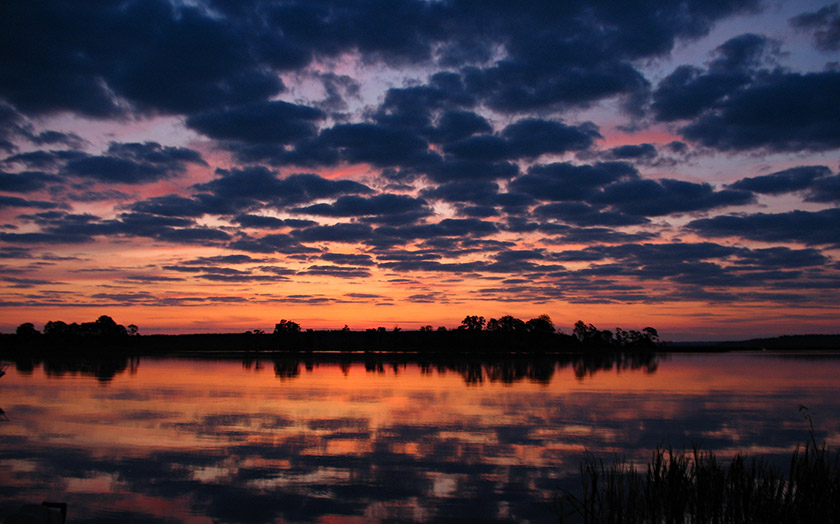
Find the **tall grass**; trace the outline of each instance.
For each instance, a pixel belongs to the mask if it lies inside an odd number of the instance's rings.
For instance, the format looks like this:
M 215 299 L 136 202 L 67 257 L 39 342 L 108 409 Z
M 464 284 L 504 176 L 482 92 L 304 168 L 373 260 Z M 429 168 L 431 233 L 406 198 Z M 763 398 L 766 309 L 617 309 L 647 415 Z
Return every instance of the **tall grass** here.
M 728 466 L 720 463 L 712 452 L 697 448 L 687 451 L 657 448 L 644 472 L 620 457 L 606 462 L 590 454 L 581 462 L 582 495 L 563 494 L 555 499 L 555 511 L 559 522 L 634 524 L 799 524 L 823 524 L 840 523 L 840 454 L 817 444 L 811 425 L 809 441 L 794 450 L 786 473 L 759 458 L 736 455 Z

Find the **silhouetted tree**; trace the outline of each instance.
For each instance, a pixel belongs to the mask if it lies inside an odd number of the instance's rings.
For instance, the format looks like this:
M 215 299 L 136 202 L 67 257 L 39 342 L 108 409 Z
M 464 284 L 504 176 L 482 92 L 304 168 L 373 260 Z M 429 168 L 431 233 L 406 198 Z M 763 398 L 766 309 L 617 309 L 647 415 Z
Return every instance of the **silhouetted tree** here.
M 492 318 L 487 324 L 487 330 L 495 332 L 514 333 L 524 332 L 526 328 L 525 322 L 510 315 L 506 315 L 498 319 Z
M 33 323 L 27 322 L 23 323 L 16 328 L 16 334 L 19 336 L 33 336 L 40 335 L 40 333 L 35 327 Z
M 64 322 L 59 320 L 60 321 L 48 321 L 45 325 L 43 331 L 45 335 L 52 336 L 65 336 L 72 335 L 71 329 L 69 325 Z
M 107 337 L 116 337 L 127 336 L 127 331 L 125 327 L 117 323 L 110 317 L 106 315 L 102 315 L 95 321 L 95 325 L 93 330 L 95 335 Z
M 283 319 L 275 325 L 274 334 L 277 335 L 284 334 L 299 333 L 301 329 L 299 324 L 293 321 Z
M 461 324 L 460 329 L 464 329 L 470 331 L 479 331 L 483 329 L 485 325 L 485 318 L 482 316 L 476 316 L 467 316 L 462 320 Z
M 538 317 L 528 320 L 525 324 L 526 330 L 530 333 L 541 335 L 554 333 L 556 330 L 554 325 L 550 318 L 546 313 Z
M 600 330 L 590 323 L 588 325 L 579 320 L 575 324 L 573 335 L 583 344 L 593 346 L 607 347 L 614 344 L 614 340 L 612 332 L 608 330 Z
M 133 324 L 129 324 L 127 327 L 127 332 L 129 336 L 138 336 L 139 334 L 139 329 L 137 325 Z

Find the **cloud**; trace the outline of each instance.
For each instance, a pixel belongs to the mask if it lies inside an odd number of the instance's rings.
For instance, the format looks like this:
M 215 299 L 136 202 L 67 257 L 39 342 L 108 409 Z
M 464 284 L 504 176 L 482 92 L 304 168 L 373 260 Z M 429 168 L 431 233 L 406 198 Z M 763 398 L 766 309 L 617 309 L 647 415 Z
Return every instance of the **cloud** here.
M 238 238 L 227 245 L 228 249 L 257 253 L 263 253 L 267 254 L 276 253 L 280 253 L 292 255 L 296 254 L 319 253 L 318 249 L 308 247 L 303 245 L 295 238 L 287 234 L 270 234 L 258 237 L 253 237 L 246 235 L 242 235 Z
M 286 227 L 297 228 L 302 228 L 317 225 L 317 222 L 311 220 L 295 219 L 281 219 L 269 216 L 248 214 L 240 214 L 233 218 L 233 221 L 246 228 L 263 229 L 277 229 Z
M 322 226 L 314 226 L 296 230 L 292 232 L 292 236 L 303 242 L 310 242 L 325 241 L 347 243 L 353 243 L 368 240 L 372 235 L 373 230 L 368 224 L 350 223 L 338 223 L 338 224 Z
M 651 160 L 657 156 L 657 151 L 655 145 L 648 143 L 642 143 L 644 144 L 619 146 L 610 149 L 606 153 L 606 158 L 613 160 L 623 160 L 640 161 Z
M 217 169 L 217 178 L 209 182 L 193 186 L 197 189 L 210 192 L 215 196 L 229 202 L 234 201 L 233 208 L 246 209 L 260 203 L 265 203 L 281 208 L 287 205 L 305 203 L 317 199 L 335 197 L 348 194 L 360 194 L 370 193 L 371 189 L 362 184 L 348 180 L 330 180 L 314 174 L 293 174 L 280 179 L 270 170 L 260 165 L 241 169 L 233 168 L 229 170 Z
M 814 212 L 799 210 L 781 213 L 759 213 L 740 216 L 732 215 L 723 215 L 710 218 L 695 220 L 685 225 L 688 229 L 707 237 L 733 237 L 768 242 L 784 242 L 803 243 L 807 245 L 840 245 L 840 209 L 828 209 Z
M 195 218 L 203 216 L 207 211 L 200 201 L 190 198 L 183 197 L 178 195 L 167 195 L 160 197 L 155 197 L 145 200 L 137 201 L 129 206 L 129 210 L 139 213 L 145 213 L 163 216 L 190 218 Z
M 813 185 L 808 192 L 805 200 L 813 202 L 829 202 L 836 203 L 840 202 L 840 174 L 836 174 L 832 176 L 828 176 L 816 179 Z
M 362 266 L 370 266 L 374 264 L 373 260 L 369 255 L 363 254 L 350 254 L 328 253 L 324 253 L 319 257 L 323 260 L 336 264 Z
M 330 265 L 313 265 L 297 273 L 300 275 L 311 275 L 326 276 L 342 278 L 366 278 L 371 276 L 370 269 L 362 267 L 354 267 Z
M 61 208 L 64 206 L 53 202 L 34 200 L 23 199 L 23 198 L 0 195 L 0 209 L 17 207 L 26 208 L 49 209 L 56 209 Z
M 750 191 L 755 193 L 775 195 L 805 190 L 811 187 L 815 179 L 824 177 L 832 172 L 827 166 L 799 166 L 772 173 L 767 175 L 745 178 L 728 185 L 732 189 Z
M 840 9 L 836 3 L 821 8 L 813 12 L 804 13 L 790 19 L 790 23 L 794 28 L 812 33 L 816 46 L 823 51 L 828 52 L 835 51 L 840 49 Z
M 246 27 L 234 20 L 211 16 L 203 6 L 174 5 L 161 1 L 132 1 L 120 5 L 104 6 L 75 6 L 71 14 L 58 2 L 48 2 L 36 9 L 18 5 L 5 11 L 0 33 L 4 35 L 1 49 L 14 50 L 0 56 L 6 66 L 0 82 L 0 93 L 22 110 L 37 113 L 47 113 L 65 110 L 99 118 L 124 113 L 127 108 L 123 100 L 144 111 L 174 113 L 197 111 L 213 105 L 241 103 L 268 98 L 283 90 L 282 81 L 259 62 L 269 62 L 269 56 L 260 56 L 259 47 L 265 40 L 254 33 L 254 27 Z M 286 64 L 274 59 L 277 68 L 305 61 L 288 52 Z M 49 35 L 51 45 L 47 45 L 33 34 Z M 276 51 L 283 49 L 281 40 L 275 40 Z
M 461 110 L 450 110 L 443 113 L 439 119 L 436 127 L 429 132 L 430 140 L 435 143 L 448 143 L 455 142 L 476 134 L 485 134 L 491 132 L 492 128 L 488 121 L 482 116 L 473 112 Z
M 555 219 L 569 224 L 586 227 L 591 226 L 611 226 L 615 227 L 637 225 L 648 223 L 650 221 L 643 217 L 628 215 L 619 212 L 601 211 L 587 204 L 578 202 L 558 202 L 536 207 L 533 212 L 535 216 L 545 219 Z
M 504 128 L 499 135 L 476 135 L 446 145 L 443 150 L 448 154 L 463 160 L 493 162 L 506 159 L 535 158 L 543 154 L 550 153 L 560 154 L 569 151 L 582 150 L 591 147 L 595 138 L 602 138 L 595 124 L 587 123 L 576 126 L 569 126 L 561 122 L 531 118 L 521 120 Z
M 182 174 L 186 171 L 186 164 L 207 165 L 199 153 L 191 149 L 162 146 L 156 142 L 136 143 L 120 143 L 112 142 L 104 155 L 95 156 L 87 155 L 79 155 L 67 161 L 62 170 L 62 174 L 113 183 L 136 184 L 148 183 Z
M 317 131 L 315 122 L 324 118 L 325 114 L 316 108 L 279 101 L 264 101 L 230 108 L 214 109 L 191 116 L 186 121 L 186 125 L 210 137 L 222 140 L 234 140 L 252 143 L 283 144 L 292 143 L 315 135 Z
M 821 151 L 840 147 L 840 129 L 836 124 L 840 116 L 840 106 L 836 102 L 835 94 L 840 88 L 840 71 L 824 71 L 813 73 L 795 73 L 775 72 L 760 76 L 750 85 L 733 93 L 725 100 L 716 105 L 715 111 L 704 114 L 680 130 L 686 138 L 708 147 L 723 151 L 742 151 L 763 148 L 774 152 Z
M 558 163 L 534 165 L 529 169 L 528 173 L 512 180 L 509 186 L 511 190 L 529 195 L 536 199 L 544 201 L 568 201 L 585 200 L 597 194 L 599 188 L 618 181 L 630 181 L 638 179 L 639 175 L 637 169 L 625 162 L 603 162 L 592 165 L 577 165 L 569 163 Z
M 499 231 L 494 223 L 473 218 L 463 219 L 452 219 L 446 218 L 435 224 L 427 224 L 403 226 L 399 227 L 384 226 L 377 228 L 375 232 L 377 239 L 389 240 L 404 243 L 420 239 L 428 239 L 442 237 L 478 238 L 491 235 Z
M 393 224 L 412 223 L 423 217 L 430 216 L 432 212 L 424 200 L 403 195 L 387 194 L 382 194 L 370 197 L 350 196 L 341 196 L 331 204 L 316 204 L 301 208 L 294 208 L 293 212 L 312 215 L 335 217 L 365 217 L 368 222 Z
M 662 216 L 677 213 L 712 210 L 716 208 L 749 204 L 754 201 L 754 196 L 746 191 L 728 189 L 717 191 L 709 184 L 703 184 L 670 179 L 662 179 L 658 181 L 646 179 L 620 182 L 605 187 L 602 192 L 591 198 L 592 202 L 609 205 L 614 209 L 626 214 L 647 217 Z
M 37 191 L 45 188 L 48 184 L 60 181 L 61 179 L 55 175 L 40 171 L 26 171 L 15 173 L 7 173 L 0 170 L 0 191 L 20 193 L 27 193 Z
M 358 123 L 356 124 L 340 124 L 322 131 L 317 143 L 323 146 L 336 149 L 343 160 L 353 163 L 369 163 L 376 166 L 411 165 L 426 162 L 429 156 L 427 142 L 415 133 L 399 128 L 371 123 Z
M 245 255 L 218 255 L 220 256 L 202 257 L 179 262 L 184 265 L 205 265 L 228 264 L 236 264 L 259 263 L 264 261 L 262 259 L 258 259 Z
M 772 42 L 765 37 L 753 34 L 744 34 L 727 41 L 716 49 L 717 58 L 710 63 L 706 71 L 694 66 L 680 66 L 662 80 L 653 93 L 652 109 L 656 119 L 662 121 L 672 121 L 697 117 L 705 111 L 750 82 L 761 59 L 771 48 Z
M 9 164 L 21 164 L 34 169 L 45 169 L 54 168 L 69 160 L 87 157 L 85 153 L 75 150 L 53 150 L 49 151 L 39 150 L 27 152 L 12 155 L 4 159 L 2 163 Z

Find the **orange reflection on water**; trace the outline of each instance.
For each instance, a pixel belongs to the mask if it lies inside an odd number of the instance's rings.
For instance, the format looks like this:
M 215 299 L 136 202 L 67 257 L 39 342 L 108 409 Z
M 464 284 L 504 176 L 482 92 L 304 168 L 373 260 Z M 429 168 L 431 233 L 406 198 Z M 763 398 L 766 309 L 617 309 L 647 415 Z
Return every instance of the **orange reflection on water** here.
M 28 498 L 68 499 L 80 515 L 96 520 L 121 512 L 186 522 L 344 521 L 417 520 L 443 515 L 475 515 L 486 520 L 533 520 L 540 504 L 576 475 L 578 461 L 584 450 L 644 459 L 656 444 L 682 446 L 701 441 L 727 455 L 737 450 L 779 453 L 805 440 L 799 405 L 809 405 L 825 436 L 840 434 L 839 358 L 789 359 L 760 354 L 674 355 L 649 361 L 518 360 L 441 362 L 422 365 L 391 360 L 347 362 L 281 360 L 254 362 L 162 359 L 143 359 L 133 364 L 83 365 L 44 363 L 28 374 L 8 369 L 0 402 L 10 421 L 0 424 L 0 481 Z

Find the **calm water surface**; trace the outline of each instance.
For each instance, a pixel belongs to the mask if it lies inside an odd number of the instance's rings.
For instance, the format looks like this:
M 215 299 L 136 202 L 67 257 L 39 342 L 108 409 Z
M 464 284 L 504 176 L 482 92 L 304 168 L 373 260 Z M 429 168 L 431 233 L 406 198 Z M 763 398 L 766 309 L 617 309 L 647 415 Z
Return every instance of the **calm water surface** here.
M 586 450 L 607 457 L 617 453 L 642 461 L 658 443 L 680 448 L 697 442 L 726 456 L 740 451 L 764 455 L 783 463 L 795 446 L 807 439 L 807 426 L 797 408 L 807 405 L 817 427 L 817 438 L 840 446 L 840 354 L 798 356 L 762 353 L 676 354 L 639 362 L 465 361 L 431 364 L 399 362 L 262 361 L 152 359 L 106 362 L 45 362 L 9 367 L 0 384 L 0 518 L 22 503 L 55 500 L 69 502 L 69 522 L 209 523 L 214 522 L 553 522 L 547 503 L 559 489 L 576 487 L 578 460 Z

